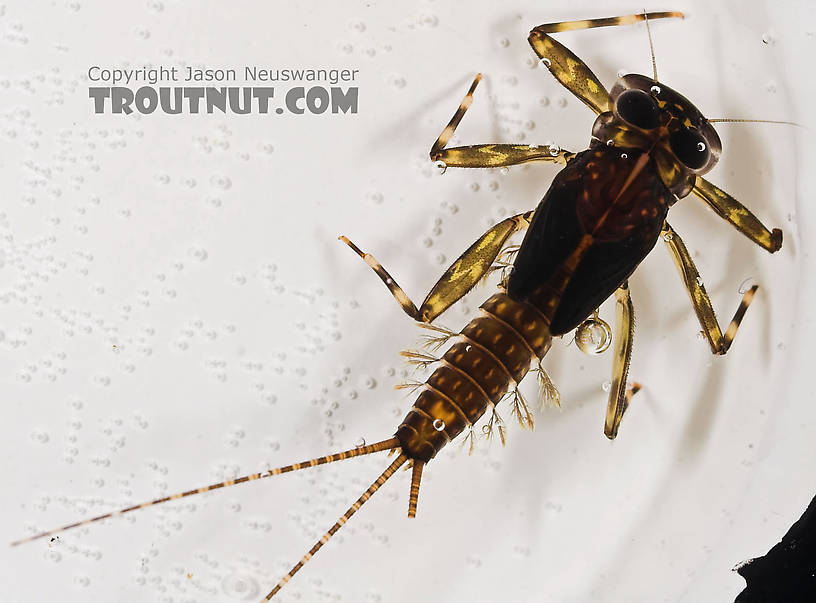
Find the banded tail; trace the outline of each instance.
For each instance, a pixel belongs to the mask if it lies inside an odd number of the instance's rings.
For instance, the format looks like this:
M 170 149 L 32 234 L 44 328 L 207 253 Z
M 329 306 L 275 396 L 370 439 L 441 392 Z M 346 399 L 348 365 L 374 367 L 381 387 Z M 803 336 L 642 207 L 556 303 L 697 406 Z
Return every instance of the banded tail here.
M 306 461 L 251 474 L 202 487 L 178 493 L 128 507 L 118 511 L 112 512 L 63 526 L 56 529 L 39 533 L 35 535 L 12 542 L 10 546 L 16 546 L 21 544 L 57 534 L 66 530 L 82 526 L 105 519 L 122 515 L 140 509 L 171 501 L 220 488 L 316 466 L 382 451 L 400 448 L 400 441 L 396 438 L 390 438 L 380 442 L 313 459 Z
M 348 520 L 408 459 L 403 452 L 399 455 L 373 483 L 314 545 L 301 559 L 279 582 L 266 596 L 261 602 L 268 601 L 273 598 L 314 555 Z

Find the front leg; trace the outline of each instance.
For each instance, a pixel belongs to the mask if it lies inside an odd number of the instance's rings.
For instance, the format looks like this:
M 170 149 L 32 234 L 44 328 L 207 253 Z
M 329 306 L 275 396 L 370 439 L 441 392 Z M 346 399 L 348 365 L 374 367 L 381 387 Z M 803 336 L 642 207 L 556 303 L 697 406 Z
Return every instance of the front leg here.
M 527 39 L 541 61 L 562 85 L 593 110 L 597 114 L 610 110 L 609 94 L 599 80 L 585 63 L 567 48 L 547 34 L 567 31 L 608 26 L 629 25 L 640 21 L 674 17 L 685 18 L 681 12 L 654 12 L 598 19 L 573 21 L 544 24 L 533 29 Z
M 450 121 L 430 149 L 430 158 L 444 168 L 451 167 L 488 168 L 503 167 L 538 161 L 552 162 L 564 164 L 575 155 L 556 146 L 542 145 L 507 144 L 483 144 L 449 148 L 445 148 L 473 100 L 473 94 L 482 77 L 478 74 Z
M 775 228 L 771 231 L 749 210 L 730 195 L 698 175 L 692 192 L 703 201 L 721 217 L 727 221 L 748 238 L 771 253 L 778 251 L 782 247 L 783 234 L 779 228 Z

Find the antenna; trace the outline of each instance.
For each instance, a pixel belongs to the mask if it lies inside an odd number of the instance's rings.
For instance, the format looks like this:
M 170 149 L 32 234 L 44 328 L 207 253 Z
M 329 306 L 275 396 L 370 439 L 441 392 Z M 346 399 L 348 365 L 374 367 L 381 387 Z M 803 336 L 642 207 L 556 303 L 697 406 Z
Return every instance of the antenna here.
M 648 15 L 644 8 L 643 19 L 646 24 L 647 32 L 649 40 L 650 50 L 653 69 L 653 79 L 656 84 L 658 82 L 658 78 L 655 55 L 652 36 L 650 27 L 649 22 Z
M 797 127 L 801 127 L 801 125 L 795 122 L 785 121 L 770 120 L 748 119 L 739 119 L 721 118 L 716 119 L 708 119 L 707 121 L 710 123 L 764 123 L 775 124 L 792 125 Z

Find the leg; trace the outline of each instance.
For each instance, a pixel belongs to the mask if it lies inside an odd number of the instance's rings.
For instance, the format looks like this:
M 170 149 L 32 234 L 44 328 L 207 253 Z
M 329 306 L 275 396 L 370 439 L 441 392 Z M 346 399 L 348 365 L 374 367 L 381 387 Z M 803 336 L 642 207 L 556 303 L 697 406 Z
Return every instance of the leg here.
M 344 235 L 339 238 L 355 251 L 377 274 L 389 289 L 404 311 L 416 321 L 429 323 L 466 294 L 490 269 L 506 241 L 513 233 L 527 228 L 533 215 L 533 211 L 508 218 L 500 222 L 484 234 L 450 266 L 428 294 L 419 309 L 390 275 L 372 255 L 362 251 Z
M 669 224 L 665 223 L 662 236 L 683 278 L 702 329 L 711 347 L 712 353 L 721 355 L 727 352 L 735 336 L 747 309 L 751 302 L 758 287 L 754 285 L 744 294 L 740 304 L 731 322 L 723 335 L 710 300 L 694 263 L 682 240 Z
M 609 395 L 604 433 L 610 439 L 614 439 L 617 435 L 620 423 L 632 397 L 640 389 L 640 385 L 636 383 L 631 388 L 627 387 L 627 381 L 632 351 L 634 332 L 634 311 L 627 282 L 616 291 L 616 322 L 614 344 L 613 374 Z
M 763 225 L 757 217 L 735 199 L 703 178 L 698 176 L 692 192 L 705 202 L 721 217 L 730 223 L 743 234 L 754 242 L 773 254 L 782 247 L 782 231 L 776 227 L 771 232 Z
M 447 149 L 443 148 L 449 141 L 472 102 L 475 89 L 481 79 L 481 74 L 478 74 L 454 115 L 431 148 L 430 155 L 432 161 L 441 162 L 446 167 L 471 167 L 481 168 L 502 167 L 537 161 L 547 161 L 565 164 L 574 155 L 557 147 L 545 145 L 487 144 L 458 147 Z
M 563 22 L 540 25 L 531 31 L 528 40 L 534 51 L 558 81 L 568 89 L 578 98 L 598 114 L 609 110 L 609 94 L 587 65 L 567 48 L 552 38 L 549 34 L 563 31 L 632 24 L 647 19 L 652 20 L 662 18 L 678 17 L 683 18 L 683 14 L 678 12 L 656 12 L 599 19 Z

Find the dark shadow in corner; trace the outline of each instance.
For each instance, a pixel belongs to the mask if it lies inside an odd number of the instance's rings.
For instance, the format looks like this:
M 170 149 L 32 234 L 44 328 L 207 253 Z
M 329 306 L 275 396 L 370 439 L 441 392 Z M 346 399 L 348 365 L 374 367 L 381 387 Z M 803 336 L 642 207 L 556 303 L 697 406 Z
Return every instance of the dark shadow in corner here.
M 816 601 L 816 498 L 815 496 L 802 516 L 785 535 L 765 556 L 749 560 L 735 569 L 745 579 L 748 585 L 736 598 L 735 603 L 803 603 Z

